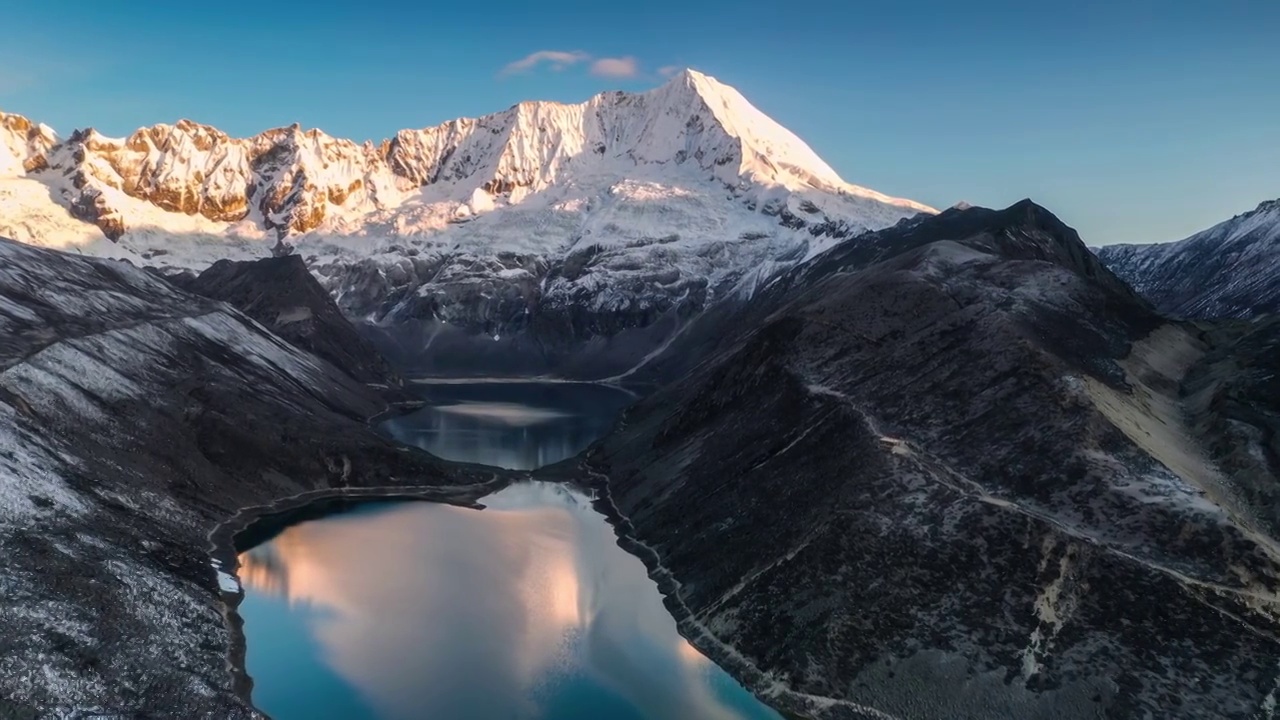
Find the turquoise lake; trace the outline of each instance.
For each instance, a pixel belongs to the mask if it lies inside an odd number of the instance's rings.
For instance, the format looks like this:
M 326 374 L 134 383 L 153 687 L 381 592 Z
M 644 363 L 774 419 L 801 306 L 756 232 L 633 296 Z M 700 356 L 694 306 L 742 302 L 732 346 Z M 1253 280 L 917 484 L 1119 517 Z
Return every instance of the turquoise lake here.
M 424 718 L 471 720 L 778 720 L 778 716 L 681 638 L 642 562 L 618 547 L 612 528 L 581 493 L 556 484 L 524 481 L 483 499 L 483 511 L 423 502 L 379 502 L 289 527 L 269 541 L 242 554 L 239 576 L 246 595 L 241 607 L 255 705 L 276 719 L 413 720 Z M 465 457 L 499 448 L 512 465 L 542 453 L 551 463 L 583 441 L 583 427 L 607 428 L 624 401 L 601 407 L 610 417 L 582 418 L 595 404 L 586 395 L 558 404 L 555 389 L 519 387 L 506 396 L 487 386 L 480 401 L 459 387 L 442 394 L 441 403 L 469 406 L 463 415 L 467 431 L 452 458 L 478 462 L 494 457 Z M 531 453 L 521 452 L 518 436 L 541 445 Z M 449 440 L 437 427 L 425 436 L 438 445 Z M 555 438 L 557 423 L 570 438 Z

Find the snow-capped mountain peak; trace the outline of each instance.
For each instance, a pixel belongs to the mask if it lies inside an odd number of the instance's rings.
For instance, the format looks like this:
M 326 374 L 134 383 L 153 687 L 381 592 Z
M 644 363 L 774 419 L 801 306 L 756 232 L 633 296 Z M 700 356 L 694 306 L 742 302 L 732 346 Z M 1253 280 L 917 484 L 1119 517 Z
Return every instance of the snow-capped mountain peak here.
M 786 184 L 788 180 L 802 180 L 818 186 L 825 185 L 835 188 L 846 185 L 836 172 L 795 135 L 760 111 L 735 89 L 719 82 L 714 78 L 692 70 L 686 70 L 673 78 L 662 90 L 674 91 L 691 90 L 712 115 L 723 131 L 741 143 L 742 161 L 737 170 L 739 174 L 758 181 Z
M 3 175 L 17 176 L 37 166 L 51 149 L 51 162 L 69 180 L 60 197 L 75 215 L 98 225 L 114 241 L 139 224 L 131 199 L 167 212 L 200 217 L 218 223 L 244 223 L 275 237 L 296 236 L 330 225 L 347 229 L 361 220 L 422 200 L 421 190 L 433 188 L 427 199 L 475 209 L 517 204 L 565 183 L 590 183 L 603 191 L 619 180 L 639 175 L 677 183 L 711 181 L 732 190 L 743 202 L 758 205 L 783 201 L 792 193 L 810 193 L 805 199 L 831 218 L 869 229 L 930 208 L 846 183 L 801 140 L 753 106 L 738 91 L 696 71 L 687 70 L 646 93 L 604 92 L 583 103 L 522 102 L 503 112 L 417 130 L 404 130 L 379 145 L 357 143 L 293 125 L 237 140 L 215 128 L 188 120 L 142 128 L 125 138 L 109 138 L 91 129 L 76 131 L 62 144 L 17 116 L 7 116 Z
M 723 297 L 746 297 L 775 273 L 865 231 L 883 228 L 932 208 L 847 183 L 800 139 L 753 106 L 740 92 L 704 74 L 689 70 L 644 93 L 604 92 L 579 103 L 525 101 L 493 114 L 401 131 L 381 143 L 358 143 L 294 125 L 239 139 L 191 119 L 146 127 L 120 139 L 81 129 L 62 141 L 27 122 L 10 121 L 2 139 L 9 158 L 0 167 L 0 232 L 27 242 L 185 269 L 201 269 L 217 261 L 297 251 L 352 318 L 386 327 L 419 327 L 433 339 L 441 326 L 486 341 L 494 353 L 512 355 L 496 338 L 531 343 L 549 364 L 556 353 L 603 347 L 601 337 L 630 336 L 611 357 L 609 372 L 624 368 L 673 329 L 663 318 L 683 319 Z M 446 341 L 425 340 L 435 352 L 448 352 Z M 425 348 L 408 348 L 414 359 L 427 358 Z

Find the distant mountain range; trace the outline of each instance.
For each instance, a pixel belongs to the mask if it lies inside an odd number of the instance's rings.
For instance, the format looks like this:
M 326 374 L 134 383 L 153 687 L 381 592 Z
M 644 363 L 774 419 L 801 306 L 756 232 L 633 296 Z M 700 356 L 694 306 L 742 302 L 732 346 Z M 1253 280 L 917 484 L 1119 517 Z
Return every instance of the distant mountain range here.
M 1260 203 L 1254 210 L 1241 214 L 1178 242 L 1143 245 L 1112 245 L 1099 248 L 1095 251 L 1104 263 L 1164 312 L 1178 317 L 1201 318 L 1235 317 L 1246 318 L 1280 310 L 1280 199 Z

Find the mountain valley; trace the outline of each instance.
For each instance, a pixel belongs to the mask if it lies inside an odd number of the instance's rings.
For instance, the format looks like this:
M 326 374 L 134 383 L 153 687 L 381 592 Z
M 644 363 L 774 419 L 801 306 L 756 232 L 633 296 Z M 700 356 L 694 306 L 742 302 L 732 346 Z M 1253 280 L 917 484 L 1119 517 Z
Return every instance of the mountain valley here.
M 362 144 L 291 126 L 241 140 L 190 120 L 144 128 L 122 140 L 79 129 L 65 138 L 18 115 L 0 113 L 0 237 L 0 295 L 0 627 L 0 717 L 170 716 L 255 718 L 236 575 L 237 553 L 312 508 L 363 498 L 415 498 L 479 509 L 491 493 L 530 480 L 561 483 L 589 495 L 626 550 L 643 560 L 688 643 L 789 719 L 1271 718 L 1280 694 L 1280 299 L 1280 206 L 1274 201 L 1172 245 L 1088 247 L 1071 226 L 1029 199 L 1003 209 L 925 206 L 846 183 L 804 143 L 715 79 L 687 70 L 647 93 L 604 92 L 579 105 L 537 102 Z M 447 461 L 376 432 L 375 420 L 421 403 L 418 382 L 482 378 L 494 385 L 534 377 L 551 383 L 592 380 L 637 398 L 581 455 L 527 472 Z M 487 412 L 525 433 L 504 404 L 459 400 L 447 409 L 471 418 Z

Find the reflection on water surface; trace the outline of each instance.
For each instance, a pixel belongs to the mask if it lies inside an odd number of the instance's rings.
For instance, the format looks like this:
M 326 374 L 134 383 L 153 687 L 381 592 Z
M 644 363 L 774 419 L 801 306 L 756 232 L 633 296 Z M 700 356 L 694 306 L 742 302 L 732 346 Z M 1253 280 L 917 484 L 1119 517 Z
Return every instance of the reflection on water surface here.
M 618 413 L 634 399 L 628 392 L 610 386 L 582 383 L 505 382 L 464 384 L 446 383 L 425 383 L 414 386 L 427 402 L 427 406 L 415 412 L 387 420 L 380 426 L 383 432 L 401 442 L 419 447 L 447 460 L 476 463 L 520 470 L 534 469 L 571 457 L 609 430 Z
M 485 499 L 485 511 L 427 503 L 384 503 L 294 526 L 241 556 L 248 671 L 255 681 L 254 703 L 279 720 L 294 718 L 439 718 L 580 720 L 607 718 L 645 720 L 778 718 L 679 636 L 641 562 L 617 547 L 612 530 L 579 493 L 548 483 L 520 483 Z

